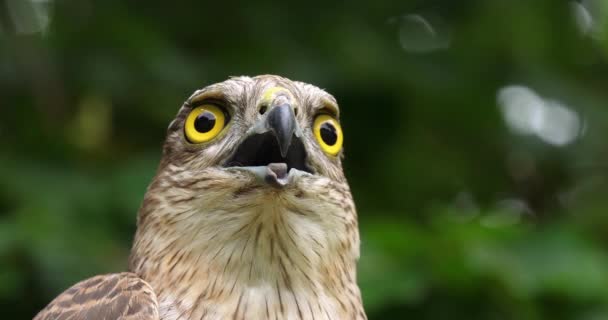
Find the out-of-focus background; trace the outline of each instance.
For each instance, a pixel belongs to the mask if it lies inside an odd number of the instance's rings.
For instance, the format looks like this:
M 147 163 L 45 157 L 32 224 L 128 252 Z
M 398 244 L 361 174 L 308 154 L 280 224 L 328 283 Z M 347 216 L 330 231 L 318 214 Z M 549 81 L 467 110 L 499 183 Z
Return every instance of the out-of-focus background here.
M 165 129 L 183 101 L 196 89 L 235 75 L 278 74 L 317 85 L 334 94 L 342 106 L 346 153 L 345 166 L 359 211 L 362 243 L 359 279 L 369 319 L 608 319 L 608 15 L 608 1 L 472 1 L 302 1 L 298 3 L 255 1 L 231 2 L 88 0 L 0 0 L 0 305 L 3 319 L 28 319 L 68 286 L 91 275 L 124 270 L 135 226 L 136 211 L 159 160 Z

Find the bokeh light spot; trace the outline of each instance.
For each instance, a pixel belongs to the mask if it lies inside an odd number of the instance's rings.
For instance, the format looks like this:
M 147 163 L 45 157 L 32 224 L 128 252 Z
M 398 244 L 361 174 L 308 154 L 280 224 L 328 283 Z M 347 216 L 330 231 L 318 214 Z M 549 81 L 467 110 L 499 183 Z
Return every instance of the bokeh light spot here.
M 14 26 L 15 30 L 18 34 L 31 34 L 44 33 L 47 31 L 50 24 L 50 7 L 52 3 L 52 0 L 7 0 L 6 5 Z
M 398 24 L 399 41 L 402 48 L 406 51 L 414 53 L 425 53 L 448 48 L 450 45 L 450 34 L 448 26 L 440 16 L 435 14 L 407 14 L 400 17 L 390 20 Z
M 556 146 L 564 146 L 570 144 L 579 137 L 581 130 L 581 119 L 577 113 L 562 103 L 554 100 L 548 100 L 544 99 L 527 87 L 516 85 L 512 85 L 500 89 L 497 95 L 497 100 L 503 114 L 504 119 L 511 130 L 519 134 L 530 135 L 535 135 L 543 141 Z
M 593 18 L 588 10 L 582 3 L 575 1 L 571 1 L 571 9 L 574 20 L 576 24 L 579 29 L 583 34 L 587 34 L 592 31 L 594 24 Z

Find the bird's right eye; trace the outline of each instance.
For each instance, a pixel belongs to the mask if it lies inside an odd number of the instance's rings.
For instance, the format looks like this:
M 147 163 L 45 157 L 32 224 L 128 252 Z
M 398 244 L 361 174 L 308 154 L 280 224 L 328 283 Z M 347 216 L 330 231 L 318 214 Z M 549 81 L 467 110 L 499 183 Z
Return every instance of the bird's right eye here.
M 212 104 L 204 104 L 206 105 L 199 106 L 193 109 L 188 116 L 185 123 L 185 134 L 188 141 L 195 144 L 198 144 L 210 141 L 220 133 L 227 123 L 227 114 L 219 107 Z

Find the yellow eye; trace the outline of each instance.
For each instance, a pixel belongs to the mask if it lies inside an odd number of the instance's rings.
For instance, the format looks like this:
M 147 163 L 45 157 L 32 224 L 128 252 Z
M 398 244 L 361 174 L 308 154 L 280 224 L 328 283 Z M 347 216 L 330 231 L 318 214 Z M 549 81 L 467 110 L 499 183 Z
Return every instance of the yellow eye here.
M 337 155 L 341 149 L 343 142 L 343 133 L 340 125 L 336 119 L 326 114 L 321 114 L 314 119 L 313 131 L 316 138 L 324 152 L 333 156 Z
M 207 142 L 216 137 L 226 125 L 226 116 L 222 109 L 217 106 L 209 104 L 207 104 L 195 108 L 191 111 L 186 120 L 185 127 L 185 133 L 188 140 L 192 143 L 197 144 Z

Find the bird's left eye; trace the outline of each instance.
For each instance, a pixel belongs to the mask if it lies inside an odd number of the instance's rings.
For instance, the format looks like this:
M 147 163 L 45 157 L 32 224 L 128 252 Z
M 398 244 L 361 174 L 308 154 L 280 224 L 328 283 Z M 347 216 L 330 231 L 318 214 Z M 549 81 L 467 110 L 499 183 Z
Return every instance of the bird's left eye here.
M 226 125 L 227 119 L 225 112 L 218 106 L 210 104 L 206 104 L 195 108 L 191 111 L 186 120 L 185 127 L 185 135 L 189 142 L 196 144 L 207 142 L 216 137 Z
M 328 154 L 334 156 L 338 154 L 342 147 L 343 141 L 343 135 L 341 127 L 337 120 L 329 115 L 325 114 L 317 116 L 313 124 L 313 131 L 315 136 L 323 151 Z

